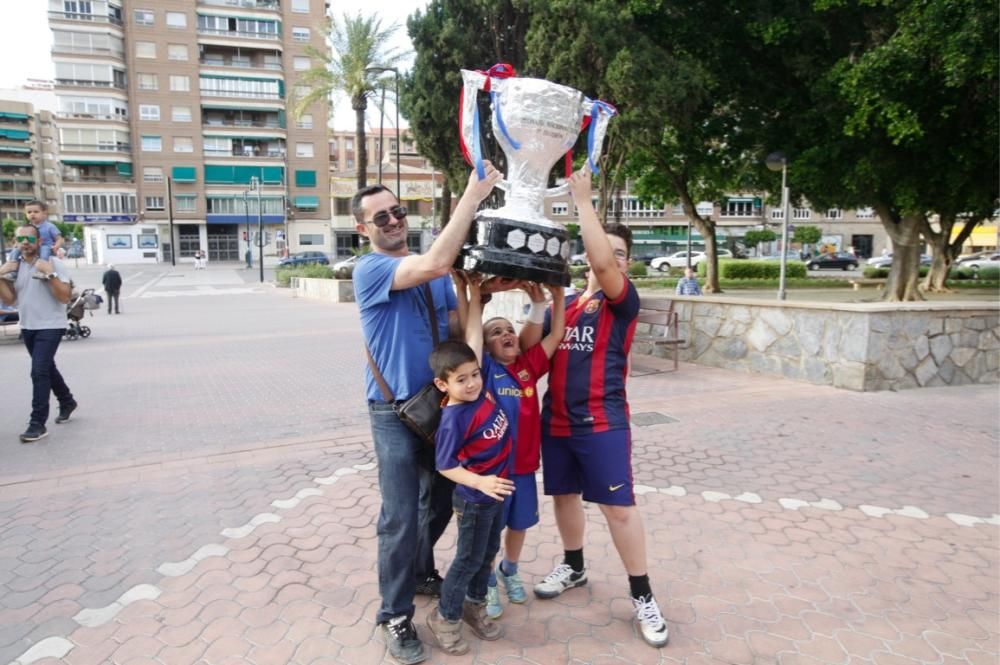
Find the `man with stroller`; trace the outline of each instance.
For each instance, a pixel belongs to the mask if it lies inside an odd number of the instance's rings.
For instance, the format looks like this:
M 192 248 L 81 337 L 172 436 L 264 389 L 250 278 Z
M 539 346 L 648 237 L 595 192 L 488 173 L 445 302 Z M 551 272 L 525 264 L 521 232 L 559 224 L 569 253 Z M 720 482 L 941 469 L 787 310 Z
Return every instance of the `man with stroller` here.
M 19 437 L 24 444 L 36 441 L 48 435 L 45 425 L 48 419 L 50 392 L 55 394 L 59 404 L 59 413 L 54 422 L 59 423 L 67 422 L 78 404 L 55 364 L 55 356 L 66 327 L 66 306 L 71 296 L 71 282 L 68 270 L 62 261 L 52 256 L 47 260 L 40 258 L 41 232 L 32 224 L 23 224 L 17 228 L 15 237 L 20 253 L 20 260 L 7 261 L 0 268 L 0 301 L 7 305 L 18 305 L 23 340 L 31 358 L 31 376 L 33 387 L 32 409 L 28 427 Z M 13 283 L 3 275 L 15 274 Z M 32 277 L 35 273 L 43 275 L 39 280 Z
M 112 301 L 114 302 L 114 314 L 120 314 L 119 301 L 120 292 L 122 284 L 122 279 L 120 274 L 114 267 L 114 265 L 110 264 L 102 277 L 102 283 L 108 297 L 108 314 L 112 313 Z

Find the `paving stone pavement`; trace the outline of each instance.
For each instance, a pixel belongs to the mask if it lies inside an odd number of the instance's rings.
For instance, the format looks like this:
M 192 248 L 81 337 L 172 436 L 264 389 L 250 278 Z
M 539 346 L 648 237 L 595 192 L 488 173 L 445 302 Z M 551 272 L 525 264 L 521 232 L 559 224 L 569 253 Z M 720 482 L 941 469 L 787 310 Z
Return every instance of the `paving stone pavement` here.
M 9 389 L 0 413 L 0 663 L 160 663 L 341 663 L 349 665 L 390 662 L 373 620 L 378 601 L 375 555 L 379 497 L 362 394 L 360 341 L 355 307 L 292 299 L 287 292 L 256 285 L 243 272 L 221 265 L 203 271 L 125 266 L 124 315 L 87 318 L 95 335 L 61 347 L 57 360 L 82 406 L 73 419 L 33 446 L 15 443 L 30 405 L 26 353 L 17 343 L 0 342 Z M 633 436 L 638 501 L 646 523 L 652 584 L 671 627 L 671 645 L 659 651 L 644 645 L 633 627 L 624 574 L 598 510 L 588 507 L 587 560 L 590 583 L 555 600 L 506 605 L 499 642 L 477 642 L 463 658 L 428 648 L 431 663 L 689 663 L 943 663 L 1000 663 L 998 399 L 995 385 L 864 394 L 683 364 L 680 371 L 631 379 L 629 386 L 634 421 Z M 542 524 L 529 532 L 521 566 L 526 581 L 541 579 L 562 554 L 548 498 L 541 499 Z M 449 529 L 437 550 L 443 569 L 452 557 L 455 533 Z M 426 642 L 429 601 L 418 598 L 416 624 Z

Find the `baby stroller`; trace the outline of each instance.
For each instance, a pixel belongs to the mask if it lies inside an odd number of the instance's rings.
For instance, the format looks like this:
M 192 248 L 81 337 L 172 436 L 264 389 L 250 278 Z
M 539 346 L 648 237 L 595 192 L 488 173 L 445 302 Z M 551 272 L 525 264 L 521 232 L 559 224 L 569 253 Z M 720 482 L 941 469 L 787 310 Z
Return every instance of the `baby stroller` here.
M 79 337 L 86 338 L 90 336 L 92 330 L 87 326 L 80 323 L 86 310 L 95 310 L 101 306 L 102 298 L 96 294 L 94 288 L 88 288 L 77 294 L 72 294 L 70 301 L 67 305 L 68 324 L 63 336 L 68 340 L 75 340 Z

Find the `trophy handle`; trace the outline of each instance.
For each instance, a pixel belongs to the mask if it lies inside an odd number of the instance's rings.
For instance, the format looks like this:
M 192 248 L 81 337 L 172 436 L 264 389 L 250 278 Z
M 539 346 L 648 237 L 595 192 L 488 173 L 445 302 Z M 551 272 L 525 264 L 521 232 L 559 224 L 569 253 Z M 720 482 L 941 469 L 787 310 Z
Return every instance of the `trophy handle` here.
M 460 105 L 460 121 L 459 125 L 462 152 L 467 163 L 475 167 L 479 178 L 482 179 L 486 176 L 479 157 L 481 136 L 479 129 L 477 102 L 477 92 L 488 87 L 489 75 L 480 72 L 462 69 L 462 74 L 464 83 Z
M 598 173 L 597 160 L 600 155 L 604 139 L 610 119 L 618 113 L 611 104 L 597 100 L 583 99 L 583 111 L 585 116 L 591 116 L 590 128 L 588 135 L 588 158 L 587 162 L 594 174 Z M 564 195 L 570 190 L 567 182 L 555 187 L 548 188 L 545 193 L 545 197 L 555 197 Z

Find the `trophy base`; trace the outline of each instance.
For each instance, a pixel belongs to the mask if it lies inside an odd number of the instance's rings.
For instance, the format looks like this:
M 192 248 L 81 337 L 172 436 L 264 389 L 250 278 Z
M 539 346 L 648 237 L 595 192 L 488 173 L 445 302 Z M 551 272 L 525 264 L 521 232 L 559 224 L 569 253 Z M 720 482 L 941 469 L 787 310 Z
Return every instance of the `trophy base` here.
M 569 235 L 563 228 L 491 216 L 488 211 L 477 213 L 468 238 L 457 259 L 454 267 L 467 271 L 499 276 L 551 285 L 570 286 L 570 278 L 567 258 L 569 254 Z

